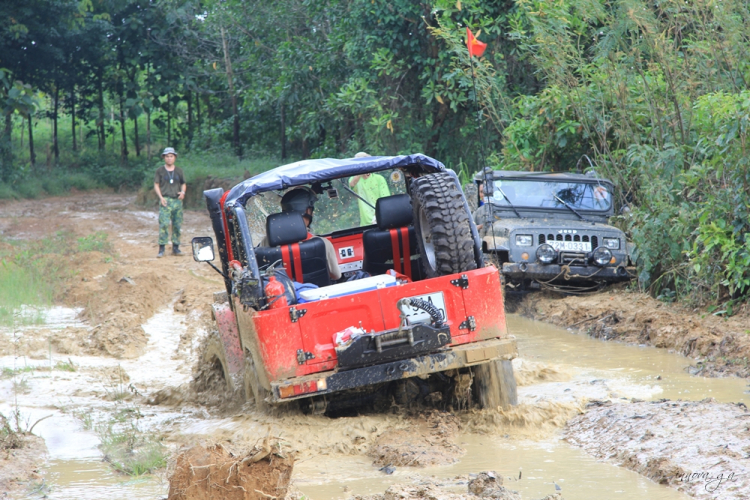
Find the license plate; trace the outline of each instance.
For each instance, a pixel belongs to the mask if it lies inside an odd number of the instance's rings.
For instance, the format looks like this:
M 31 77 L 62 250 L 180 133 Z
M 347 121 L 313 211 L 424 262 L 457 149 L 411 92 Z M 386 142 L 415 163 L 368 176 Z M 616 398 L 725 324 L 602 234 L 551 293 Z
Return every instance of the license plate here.
M 430 303 L 435 307 L 442 312 L 444 321 L 448 319 L 442 292 L 427 294 L 408 298 L 413 299 L 420 299 Z M 432 322 L 429 314 L 423 310 L 409 306 L 404 308 L 407 318 L 410 324 L 423 324 Z
M 583 242 L 563 241 L 551 240 L 546 242 L 557 251 L 591 252 L 591 242 Z

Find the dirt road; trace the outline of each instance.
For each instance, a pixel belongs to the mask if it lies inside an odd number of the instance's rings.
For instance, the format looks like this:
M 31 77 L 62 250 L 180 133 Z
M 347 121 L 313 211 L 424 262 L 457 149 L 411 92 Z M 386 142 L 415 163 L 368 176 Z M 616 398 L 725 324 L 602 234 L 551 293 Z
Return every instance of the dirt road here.
M 41 372 L 30 376 L 24 393 L 29 408 L 52 407 L 68 415 L 76 412 L 63 399 L 97 412 L 122 394 L 142 414 L 139 425 L 156 429 L 172 452 L 199 441 L 230 443 L 241 450 L 254 446 L 271 433 L 296 455 L 293 485 L 331 499 L 330 484 L 347 484 L 340 474 L 362 474 L 372 498 L 422 498 L 428 493 L 437 499 L 468 495 L 467 486 L 485 463 L 475 457 L 485 455 L 482 445 L 494 443 L 492 452 L 514 443 L 508 457 L 532 453 L 532 462 L 544 462 L 543 452 L 528 443 L 544 442 L 546 446 L 559 447 L 560 431 L 565 428 L 564 438 L 594 456 L 605 459 L 697 497 L 714 498 L 695 486 L 706 477 L 680 481 L 685 473 L 716 473 L 714 448 L 701 451 L 694 441 L 718 439 L 711 429 L 704 433 L 661 433 L 658 430 L 668 424 L 661 418 L 625 436 L 611 423 L 623 420 L 641 422 L 639 415 L 662 415 L 669 410 L 604 395 L 604 403 L 596 380 L 575 375 L 574 369 L 534 361 L 531 351 L 516 363 L 520 405 L 509 411 L 462 411 L 453 415 L 435 410 L 394 408 L 388 413 L 333 420 L 296 414 L 262 414 L 219 386 L 199 393 L 191 382 L 202 340 L 210 327 L 208 305 L 214 291 L 222 290 L 221 276 L 189 256 L 156 259 L 157 210 L 135 206 L 135 194 L 83 193 L 65 197 L 0 204 L 0 236 L 5 239 L 42 239 L 58 231 L 68 231 L 82 238 L 98 231 L 108 233 L 112 253 L 87 252 L 59 258 L 68 260 L 74 271 L 61 302 L 75 309 L 78 319 L 61 328 L 41 327 L 0 335 L 0 354 L 6 362 L 43 363 L 53 359 L 70 359 L 79 367 L 75 373 Z M 598 337 L 659 346 L 697 357 L 695 372 L 747 375 L 747 315 L 729 320 L 687 312 L 620 289 L 583 298 L 536 296 L 520 303 L 519 312 L 566 327 L 572 325 Z M 725 473 L 734 473 L 732 481 L 723 480 L 718 498 L 748 498 L 747 456 L 750 455 L 750 432 L 746 425 L 723 426 L 732 431 L 721 442 L 734 462 L 726 461 Z M 703 420 L 725 419 L 728 423 L 750 423 L 746 408 L 708 401 L 694 407 L 668 407 L 687 416 L 699 410 Z M 203 211 L 187 211 L 185 215 L 183 246 L 188 251 L 192 236 L 211 235 L 209 218 Z M 513 458 L 502 458 L 505 476 L 504 489 L 522 489 L 535 473 L 523 470 L 524 480 Z M 566 476 L 553 480 L 523 496 L 529 500 L 555 494 Z M 26 477 L 15 472 L 13 483 L 23 494 L 38 466 L 26 466 Z M 456 473 L 451 479 L 420 476 L 414 465 L 436 474 L 452 463 Z M 0 383 L 0 404 L 11 405 L 11 385 Z M 602 451 L 607 447 L 628 448 L 630 454 L 613 456 Z M 0 457 L 0 476 L 8 471 L 12 456 Z M 651 434 L 649 453 L 636 445 Z M 338 499 L 347 497 L 347 487 L 336 486 Z M 651 491 L 648 484 L 637 484 L 633 492 Z M 693 446 L 689 456 L 673 450 Z M 575 452 L 568 448 L 554 448 L 564 456 Z M 568 474 L 567 481 L 574 481 L 574 471 L 553 473 Z M 660 442 L 672 441 L 672 449 L 658 446 Z

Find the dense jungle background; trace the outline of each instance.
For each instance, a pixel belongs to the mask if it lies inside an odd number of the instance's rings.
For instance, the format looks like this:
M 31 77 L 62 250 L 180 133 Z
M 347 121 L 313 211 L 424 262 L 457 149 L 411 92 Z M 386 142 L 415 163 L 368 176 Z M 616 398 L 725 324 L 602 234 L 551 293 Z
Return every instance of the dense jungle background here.
M 467 178 L 482 167 L 522 170 L 591 171 L 614 180 L 619 187 L 617 220 L 638 246 L 639 285 L 664 301 L 681 301 L 718 315 L 730 315 L 746 302 L 750 289 L 750 169 L 747 151 L 750 122 L 750 8 L 744 0 L 426 0 L 286 0 L 268 1 L 212 0 L 7 0 L 0 2 L 0 98 L 4 123 L 0 123 L 0 198 L 34 197 L 95 188 L 148 189 L 163 146 L 176 146 L 190 183 L 209 177 L 242 177 L 302 158 L 347 157 L 363 149 L 376 156 L 421 152 L 435 157 Z M 489 47 L 482 58 L 470 60 L 465 43 L 467 26 Z

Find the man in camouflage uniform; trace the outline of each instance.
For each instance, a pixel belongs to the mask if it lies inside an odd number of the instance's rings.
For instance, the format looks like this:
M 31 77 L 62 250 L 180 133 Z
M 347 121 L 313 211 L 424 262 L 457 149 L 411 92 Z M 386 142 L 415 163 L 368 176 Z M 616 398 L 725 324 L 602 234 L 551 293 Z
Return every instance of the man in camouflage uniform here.
M 175 165 L 177 154 L 173 148 L 167 147 L 162 154 L 165 164 L 158 168 L 155 174 L 154 189 L 160 201 L 159 222 L 159 251 L 156 258 L 164 257 L 165 247 L 169 241 L 169 226 L 172 225 L 172 254 L 178 256 L 183 254 L 179 249 L 180 241 L 181 227 L 183 219 L 183 201 L 186 191 L 186 184 L 183 171 Z

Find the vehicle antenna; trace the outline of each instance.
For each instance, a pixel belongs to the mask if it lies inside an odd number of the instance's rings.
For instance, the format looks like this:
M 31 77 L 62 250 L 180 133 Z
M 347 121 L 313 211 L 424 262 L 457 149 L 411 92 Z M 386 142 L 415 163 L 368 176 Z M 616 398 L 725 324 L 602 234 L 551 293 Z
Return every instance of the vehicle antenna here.
M 483 113 L 478 104 L 476 81 L 473 60 L 474 55 L 471 46 L 472 39 L 474 38 L 467 26 L 467 47 L 469 56 L 475 107 L 477 114 L 478 131 L 480 151 L 480 161 L 484 178 L 483 186 L 485 199 L 489 199 L 493 194 L 493 177 L 492 170 L 486 166 L 486 158 L 484 150 L 483 128 L 482 117 Z M 494 248 L 496 239 L 494 229 L 494 209 L 490 200 L 488 214 L 485 224 L 489 224 Z M 499 259 L 496 265 L 500 268 Z M 491 255 L 498 257 L 496 252 Z

